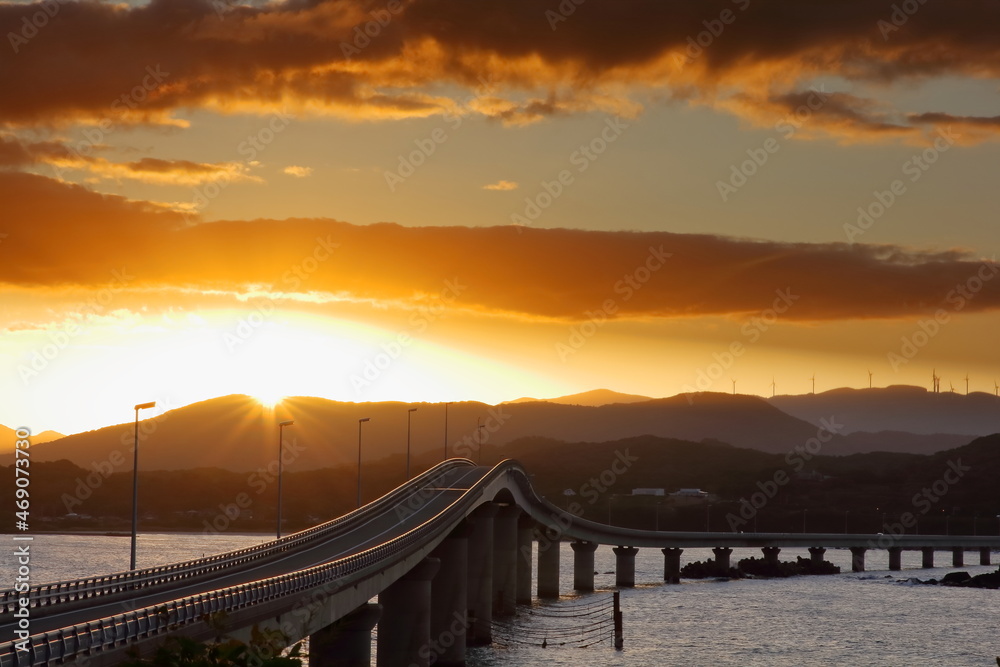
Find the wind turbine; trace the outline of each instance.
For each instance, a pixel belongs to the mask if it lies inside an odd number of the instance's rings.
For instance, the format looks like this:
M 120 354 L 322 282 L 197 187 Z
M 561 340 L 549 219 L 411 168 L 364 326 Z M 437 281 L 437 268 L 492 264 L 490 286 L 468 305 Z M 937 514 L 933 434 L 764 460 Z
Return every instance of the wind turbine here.
M 813 374 L 811 378 L 812 388 L 812 394 L 815 394 L 815 374 Z
M 872 380 L 873 372 L 869 370 L 868 369 L 869 381 L 869 387 L 871 390 L 872 386 Z
M 951 393 L 954 393 L 954 386 L 952 382 L 950 382 L 949 385 L 950 385 L 950 389 Z
M 966 389 L 966 395 L 968 395 L 969 391 L 969 376 L 968 373 L 965 377 Z
M 936 394 L 939 390 L 939 382 L 940 378 L 936 374 L 936 368 L 932 370 L 932 392 Z
M 734 395 L 736 395 L 736 380 L 732 378 L 731 377 L 732 384 L 733 390 L 732 388 L 733 394 Z
M 772 381 L 771 385 L 772 391 L 772 398 L 775 397 L 776 385 L 774 377 L 772 377 Z
M 1000 383 L 999 385 L 995 379 L 994 384 L 995 392 L 995 396 L 1000 396 Z

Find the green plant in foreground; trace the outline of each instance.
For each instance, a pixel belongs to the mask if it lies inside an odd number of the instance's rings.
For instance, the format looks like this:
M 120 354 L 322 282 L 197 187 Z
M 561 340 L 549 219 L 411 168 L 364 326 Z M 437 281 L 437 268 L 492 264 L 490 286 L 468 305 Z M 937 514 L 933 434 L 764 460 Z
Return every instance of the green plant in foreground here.
M 251 632 L 251 641 L 246 643 L 233 639 L 219 640 L 208 644 L 182 637 L 171 637 L 149 658 L 134 657 L 123 664 L 128 667 L 298 667 L 302 665 L 300 644 L 295 644 L 287 656 L 280 655 L 287 644 L 287 637 L 278 630 L 260 630 L 255 626 Z

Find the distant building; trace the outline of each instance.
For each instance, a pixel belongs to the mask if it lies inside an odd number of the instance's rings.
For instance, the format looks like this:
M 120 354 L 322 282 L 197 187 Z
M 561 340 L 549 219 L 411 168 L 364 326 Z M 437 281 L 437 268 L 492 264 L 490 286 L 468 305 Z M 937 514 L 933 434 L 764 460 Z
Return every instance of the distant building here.
M 696 488 L 682 488 L 668 495 L 674 497 L 697 498 L 706 498 L 710 495 L 706 492 Z
M 661 497 L 665 495 L 665 490 L 661 488 L 636 488 L 632 490 L 632 496 L 659 496 Z

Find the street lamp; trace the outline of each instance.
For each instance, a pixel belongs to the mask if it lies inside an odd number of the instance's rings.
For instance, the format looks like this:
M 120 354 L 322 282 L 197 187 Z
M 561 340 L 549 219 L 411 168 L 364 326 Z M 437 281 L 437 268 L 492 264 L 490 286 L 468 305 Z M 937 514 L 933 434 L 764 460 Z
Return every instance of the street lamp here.
M 138 410 L 156 407 L 155 401 L 134 405 L 135 415 L 134 442 L 133 452 L 134 456 L 133 465 L 133 487 L 132 510 L 131 550 L 130 557 L 130 570 L 134 570 L 136 566 L 137 524 L 138 515 L 137 508 L 137 502 L 138 480 L 137 476 L 138 456 Z
M 448 407 L 452 402 L 444 402 L 445 409 L 444 432 L 444 460 L 448 460 Z
M 409 480 L 410 476 L 410 420 L 411 414 L 417 410 L 417 408 L 409 408 L 407 414 L 407 447 L 406 470 L 406 479 Z
M 362 451 L 361 447 L 362 439 L 361 437 L 362 433 L 362 424 L 370 421 L 370 418 L 362 418 L 358 420 L 358 462 L 357 485 L 357 507 L 361 508 L 361 495 L 362 473 L 361 464 L 362 458 Z
M 287 420 L 279 423 L 278 462 L 278 481 L 277 518 L 276 539 L 281 539 L 282 503 L 282 466 L 283 468 L 282 458 L 283 440 L 282 433 L 283 427 L 294 425 L 294 420 Z
M 481 418 L 477 418 L 477 430 L 478 452 L 478 464 L 481 465 L 482 459 L 482 430 L 484 427 L 481 423 Z
M 1000 535 L 1000 515 L 995 516 L 998 520 L 998 535 Z

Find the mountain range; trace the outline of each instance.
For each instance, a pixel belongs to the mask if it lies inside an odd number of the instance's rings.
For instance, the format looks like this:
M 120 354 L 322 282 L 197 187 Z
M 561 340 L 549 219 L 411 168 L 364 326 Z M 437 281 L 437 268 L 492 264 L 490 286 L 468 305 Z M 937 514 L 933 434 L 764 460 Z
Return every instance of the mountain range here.
M 480 438 L 488 459 L 493 448 L 526 438 L 542 438 L 566 442 L 604 442 L 648 435 L 698 442 L 716 442 L 778 454 L 789 452 L 815 438 L 824 424 L 836 433 L 823 444 L 823 454 L 840 455 L 876 451 L 927 454 L 965 445 L 976 437 L 1000 432 L 1000 398 L 979 392 L 967 395 L 931 393 L 917 387 L 898 386 L 863 390 L 839 389 L 813 395 L 764 397 L 705 392 L 656 399 L 602 390 L 545 400 L 523 399 L 494 406 L 473 402 L 453 402 L 448 407 L 447 455 L 479 456 Z M 445 451 L 445 405 L 440 403 L 347 403 L 312 397 L 288 397 L 272 412 L 247 395 L 230 395 L 192 404 L 140 422 L 140 468 L 147 470 L 177 470 L 213 467 L 248 473 L 276 460 L 278 444 L 278 421 L 292 419 L 296 423 L 284 430 L 285 463 L 297 471 L 356 465 L 360 435 L 363 460 L 397 459 L 401 470 L 405 465 L 408 414 L 413 469 L 421 469 L 443 458 Z M 32 461 L 68 460 L 86 469 L 109 464 L 114 471 L 130 470 L 135 426 L 131 422 L 49 440 L 32 437 Z M 0 464 L 9 465 L 12 458 L 13 432 L 6 429 Z M 366 416 L 372 421 L 358 424 Z

